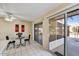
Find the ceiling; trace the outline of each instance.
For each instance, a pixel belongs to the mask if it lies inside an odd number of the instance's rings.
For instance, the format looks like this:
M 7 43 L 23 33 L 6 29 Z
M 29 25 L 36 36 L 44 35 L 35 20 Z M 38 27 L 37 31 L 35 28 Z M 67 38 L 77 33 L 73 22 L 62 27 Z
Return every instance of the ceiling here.
M 3 11 L 8 12 L 9 12 L 18 17 L 19 18 L 23 19 L 24 20 L 30 21 L 34 21 L 34 19 L 44 14 L 50 10 L 51 10 L 51 7 L 53 9 L 60 5 L 61 4 L 55 3 L 0 3 L 0 11 L 5 12 Z

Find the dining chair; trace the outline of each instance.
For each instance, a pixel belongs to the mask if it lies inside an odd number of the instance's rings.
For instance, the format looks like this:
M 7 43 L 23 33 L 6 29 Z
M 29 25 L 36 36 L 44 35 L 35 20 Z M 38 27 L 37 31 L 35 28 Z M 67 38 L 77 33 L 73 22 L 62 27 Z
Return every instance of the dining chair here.
M 29 35 L 27 39 L 24 39 L 24 42 L 26 46 L 26 41 L 28 41 L 30 45 L 30 39 L 31 35 Z
M 9 43 L 7 45 L 7 50 L 11 44 L 13 44 L 13 48 L 15 48 L 15 40 L 11 40 L 13 41 L 9 41 Z M 6 40 L 9 40 L 9 36 L 6 36 Z

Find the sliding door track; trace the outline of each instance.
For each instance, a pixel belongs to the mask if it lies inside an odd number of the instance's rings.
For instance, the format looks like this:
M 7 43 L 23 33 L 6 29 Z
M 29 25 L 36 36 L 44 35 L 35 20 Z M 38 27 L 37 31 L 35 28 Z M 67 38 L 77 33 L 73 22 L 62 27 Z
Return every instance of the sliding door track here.
M 57 52 L 53 52 L 58 56 L 65 56 L 60 53 L 56 51 Z

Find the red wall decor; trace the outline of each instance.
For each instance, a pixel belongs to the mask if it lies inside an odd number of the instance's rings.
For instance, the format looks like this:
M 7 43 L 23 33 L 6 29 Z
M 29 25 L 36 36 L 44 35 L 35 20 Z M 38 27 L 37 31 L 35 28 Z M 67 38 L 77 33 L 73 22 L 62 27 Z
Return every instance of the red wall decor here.
M 15 32 L 19 32 L 19 25 L 17 24 L 15 24 Z
M 21 25 L 21 32 L 25 32 L 25 26 L 23 25 Z

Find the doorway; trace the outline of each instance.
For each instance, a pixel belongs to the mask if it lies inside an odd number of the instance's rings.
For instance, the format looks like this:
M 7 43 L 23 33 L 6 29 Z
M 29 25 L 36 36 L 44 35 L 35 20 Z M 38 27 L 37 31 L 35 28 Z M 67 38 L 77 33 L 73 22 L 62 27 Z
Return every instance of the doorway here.
M 34 40 L 40 44 L 42 45 L 43 43 L 42 38 L 43 32 L 42 23 L 37 23 L 39 24 L 34 24 Z

